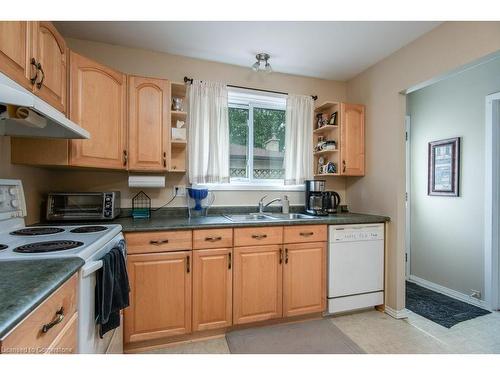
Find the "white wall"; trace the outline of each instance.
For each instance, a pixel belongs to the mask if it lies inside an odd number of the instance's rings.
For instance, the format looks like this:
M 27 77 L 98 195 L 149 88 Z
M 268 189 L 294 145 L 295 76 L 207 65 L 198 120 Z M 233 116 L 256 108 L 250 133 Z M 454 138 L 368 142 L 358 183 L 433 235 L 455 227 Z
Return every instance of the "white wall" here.
M 484 295 L 484 148 L 485 106 L 485 96 L 491 93 L 500 91 L 500 58 L 479 66 L 415 92 L 408 96 L 408 110 L 411 120 L 411 274 L 470 296 L 471 289 L 480 291 Z M 461 162 L 460 197 L 427 196 L 427 184 L 428 142 L 453 137 L 461 137 Z

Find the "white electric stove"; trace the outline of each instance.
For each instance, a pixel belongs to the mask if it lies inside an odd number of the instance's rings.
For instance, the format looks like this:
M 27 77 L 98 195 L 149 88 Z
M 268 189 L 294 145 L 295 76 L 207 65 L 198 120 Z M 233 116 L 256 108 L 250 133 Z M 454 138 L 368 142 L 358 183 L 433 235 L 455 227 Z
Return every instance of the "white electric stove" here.
M 78 353 L 106 353 L 111 347 L 116 348 L 116 344 L 111 345 L 111 341 L 121 343 L 122 332 L 121 328 L 109 332 L 100 340 L 95 322 L 95 285 L 96 281 L 95 272 L 102 267 L 101 258 L 113 248 L 119 246 L 125 250 L 121 225 L 116 224 L 29 226 L 25 226 L 26 206 L 22 184 L 20 180 L 12 180 L 0 179 L 0 261 L 76 257 L 82 258 L 86 262 L 79 271 L 78 309 L 79 313 L 78 326 Z

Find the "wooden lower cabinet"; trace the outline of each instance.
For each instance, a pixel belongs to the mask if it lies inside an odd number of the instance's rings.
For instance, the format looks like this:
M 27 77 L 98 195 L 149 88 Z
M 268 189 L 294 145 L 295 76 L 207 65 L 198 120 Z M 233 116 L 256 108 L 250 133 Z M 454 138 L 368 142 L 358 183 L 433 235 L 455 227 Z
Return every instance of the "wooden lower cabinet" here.
M 211 329 L 227 327 L 232 325 L 232 248 L 197 250 L 193 251 L 193 331 L 199 331 Z
M 234 248 L 234 261 L 233 320 L 234 324 L 241 324 L 282 317 L 282 247 L 279 245 L 268 245 L 264 246 L 238 247 Z
M 287 317 L 325 311 L 326 303 L 326 242 L 315 242 L 317 243 L 285 244 L 285 259 L 283 269 L 283 316 Z
M 192 251 L 180 251 L 176 252 L 133 255 L 129 255 L 127 259 L 129 277 L 131 288 L 130 305 L 124 312 L 124 342 L 128 343 L 190 333 L 191 329 L 192 263 Z

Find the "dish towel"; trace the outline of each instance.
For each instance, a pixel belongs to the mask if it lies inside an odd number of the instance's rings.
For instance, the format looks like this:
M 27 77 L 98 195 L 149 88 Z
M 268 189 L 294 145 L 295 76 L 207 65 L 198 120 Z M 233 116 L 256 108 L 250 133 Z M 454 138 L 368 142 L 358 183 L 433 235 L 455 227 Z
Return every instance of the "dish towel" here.
M 130 288 L 124 255 L 125 242 L 121 241 L 118 245 L 102 257 L 103 267 L 97 271 L 95 301 L 95 310 L 96 322 L 99 326 L 99 333 L 101 339 L 105 333 L 120 326 L 120 310 L 129 306 L 129 296 Z

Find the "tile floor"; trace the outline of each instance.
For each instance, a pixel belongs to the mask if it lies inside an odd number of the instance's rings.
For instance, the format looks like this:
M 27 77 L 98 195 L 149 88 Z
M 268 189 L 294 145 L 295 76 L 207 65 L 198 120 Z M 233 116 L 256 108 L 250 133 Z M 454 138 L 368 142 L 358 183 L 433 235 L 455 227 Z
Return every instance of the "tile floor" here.
M 330 318 L 333 323 L 368 353 L 381 354 L 379 353 L 405 354 L 430 353 L 493 353 L 500 354 L 500 312 L 496 312 L 464 322 L 458 324 L 449 329 L 443 327 L 410 311 L 408 319 L 397 320 L 383 313 L 373 310 L 361 312 Z M 230 353 L 225 338 L 218 338 L 203 341 L 181 344 L 148 352 L 160 354 L 172 353 L 181 354 L 219 354 Z

